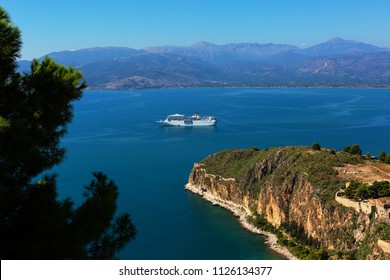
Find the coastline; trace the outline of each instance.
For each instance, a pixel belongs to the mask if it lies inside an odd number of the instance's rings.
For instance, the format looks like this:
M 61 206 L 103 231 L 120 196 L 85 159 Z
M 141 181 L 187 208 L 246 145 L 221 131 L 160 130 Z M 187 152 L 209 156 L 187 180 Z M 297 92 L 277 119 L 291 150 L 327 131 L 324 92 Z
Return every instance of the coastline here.
M 207 192 L 203 192 L 194 185 L 190 183 L 185 184 L 185 189 L 201 196 L 206 200 L 210 202 L 214 205 L 216 205 L 226 209 L 233 213 L 234 216 L 238 217 L 240 225 L 246 230 L 252 233 L 256 234 L 260 234 L 266 237 L 266 243 L 270 249 L 289 260 L 299 260 L 285 247 L 277 244 L 277 238 L 275 234 L 261 230 L 250 224 L 247 220 L 248 212 L 241 206 L 228 201 L 223 200 L 214 196 Z
M 89 91 L 138 91 L 147 90 L 170 89 L 211 89 L 215 88 L 232 89 L 291 89 L 289 88 L 296 89 L 356 89 L 389 89 L 390 85 L 376 85 L 378 86 L 370 85 L 359 85 L 355 86 L 351 85 L 350 86 L 346 85 L 334 86 L 336 85 L 315 85 L 307 86 L 303 85 L 297 86 L 282 85 L 262 86 L 203 86 L 199 85 L 200 86 L 167 86 L 145 87 L 133 87 L 115 88 L 97 87 L 99 86 L 92 87 L 88 87 L 84 90 Z

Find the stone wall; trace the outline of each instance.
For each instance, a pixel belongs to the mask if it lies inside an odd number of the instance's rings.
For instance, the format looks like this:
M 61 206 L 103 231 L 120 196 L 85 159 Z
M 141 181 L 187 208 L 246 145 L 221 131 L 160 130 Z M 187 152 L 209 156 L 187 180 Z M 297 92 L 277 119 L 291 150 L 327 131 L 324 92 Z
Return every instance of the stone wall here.
M 337 195 L 340 193 L 337 193 L 335 199 L 338 202 L 346 207 L 352 208 L 357 212 L 361 212 L 361 211 L 368 215 L 371 214 L 373 205 L 369 202 L 357 202 L 344 197 Z
M 388 207 L 388 204 L 383 203 L 379 201 L 377 201 L 376 204 L 376 210 L 377 208 L 376 215 L 377 219 L 388 224 L 390 224 L 390 207 Z
M 375 215 L 376 219 L 377 219 L 388 224 L 390 224 L 390 208 L 388 207 L 386 208 L 384 203 L 381 202 L 380 199 L 370 199 L 369 201 L 357 202 L 340 195 L 344 192 L 341 191 L 337 193 L 336 192 L 335 200 L 339 203 L 346 207 L 351 208 L 352 208 L 357 212 L 362 212 L 366 214 L 366 215 L 370 215 L 372 212 L 374 208 L 376 213 Z
M 390 254 L 390 243 L 386 241 L 382 240 L 379 239 L 378 241 L 378 245 L 386 254 Z

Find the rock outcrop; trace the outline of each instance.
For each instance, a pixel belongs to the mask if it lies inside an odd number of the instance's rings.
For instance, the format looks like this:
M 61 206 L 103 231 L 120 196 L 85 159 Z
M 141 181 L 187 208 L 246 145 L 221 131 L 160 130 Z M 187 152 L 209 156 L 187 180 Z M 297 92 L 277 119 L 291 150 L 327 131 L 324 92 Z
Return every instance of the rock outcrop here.
M 233 205 L 247 215 L 260 214 L 270 223 L 277 228 L 289 229 L 293 226 L 303 231 L 305 235 L 321 247 L 344 256 L 350 254 L 351 258 L 389 258 L 389 255 L 377 246 L 379 237 L 389 231 L 385 224 L 383 231 L 376 230 L 376 225 L 380 223 L 374 216 L 344 206 L 336 202 L 334 198 L 337 191 L 345 185 L 346 181 L 339 173 L 336 168 L 347 164 L 364 164 L 361 158 L 354 156 L 328 150 L 314 151 L 307 147 L 283 147 L 260 151 L 256 149 L 224 151 L 210 156 L 201 162 L 195 164 L 190 174 L 187 188 L 201 195 L 211 197 L 215 200 L 220 200 L 222 204 L 229 204 Z M 378 235 L 375 240 L 371 240 L 374 234 Z M 362 252 L 361 246 L 369 248 Z M 375 250 L 375 256 L 371 256 Z

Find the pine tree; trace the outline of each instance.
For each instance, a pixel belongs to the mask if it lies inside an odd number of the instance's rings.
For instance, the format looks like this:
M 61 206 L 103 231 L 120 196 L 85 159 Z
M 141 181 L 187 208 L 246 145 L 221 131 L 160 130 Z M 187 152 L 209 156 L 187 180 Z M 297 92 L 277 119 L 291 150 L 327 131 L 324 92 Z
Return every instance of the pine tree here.
M 386 157 L 387 155 L 385 151 L 383 150 L 382 150 L 379 155 L 378 159 L 381 161 L 385 162 L 386 161 Z
M 42 61 L 33 60 L 29 74 L 21 74 L 16 71 L 16 61 L 20 54 L 21 45 L 20 30 L 14 26 L 5 10 L 0 7 L 0 213 L 1 259 L 111 259 L 128 242 L 136 236 L 136 230 L 127 212 L 115 218 L 117 198 L 119 194 L 117 186 L 102 173 L 93 173 L 94 178 L 85 191 L 85 201 L 76 209 L 70 199 L 60 200 L 57 197 L 56 176 L 52 174 L 40 175 L 63 160 L 66 151 L 60 145 L 60 141 L 67 131 L 67 127 L 73 116 L 72 102 L 81 98 L 82 92 L 86 85 L 82 78 L 82 73 L 74 68 L 57 64 L 50 58 L 46 58 Z M 37 176 L 41 176 L 41 180 L 35 181 Z

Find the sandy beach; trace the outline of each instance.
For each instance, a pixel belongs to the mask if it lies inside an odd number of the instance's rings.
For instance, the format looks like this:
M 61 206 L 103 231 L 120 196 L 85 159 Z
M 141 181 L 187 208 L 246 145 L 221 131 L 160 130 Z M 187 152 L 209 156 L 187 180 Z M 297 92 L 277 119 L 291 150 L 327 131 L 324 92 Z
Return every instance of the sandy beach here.
M 210 202 L 214 205 L 217 205 L 226 209 L 232 212 L 239 220 L 241 226 L 252 233 L 256 234 L 260 234 L 266 236 L 267 238 L 266 244 L 274 251 L 281 255 L 287 259 L 292 260 L 297 260 L 298 258 L 291 254 L 286 247 L 277 244 L 277 235 L 261 230 L 250 224 L 247 220 L 248 215 L 248 211 L 241 206 L 229 201 L 226 201 L 214 196 L 208 192 L 203 192 L 192 184 L 189 183 L 185 185 L 185 189 L 202 196 L 206 200 Z

